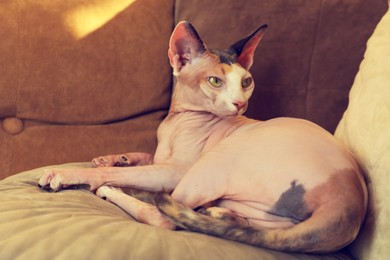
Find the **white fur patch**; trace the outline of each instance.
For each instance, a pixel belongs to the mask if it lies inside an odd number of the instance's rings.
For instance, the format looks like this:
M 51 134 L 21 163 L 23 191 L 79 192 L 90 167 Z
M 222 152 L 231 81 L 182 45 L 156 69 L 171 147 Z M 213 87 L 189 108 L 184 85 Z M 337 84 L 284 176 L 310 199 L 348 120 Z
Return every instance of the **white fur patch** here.
M 253 91 L 253 86 L 243 90 L 242 84 L 242 80 L 250 76 L 250 73 L 238 65 L 234 64 L 230 66 L 233 68 L 226 74 L 223 88 L 219 92 L 214 103 L 216 109 L 218 113 L 222 115 L 226 115 L 241 114 L 245 112 L 245 108 L 244 108 L 237 112 L 237 107 L 233 104 L 239 102 L 247 104 L 248 101 Z

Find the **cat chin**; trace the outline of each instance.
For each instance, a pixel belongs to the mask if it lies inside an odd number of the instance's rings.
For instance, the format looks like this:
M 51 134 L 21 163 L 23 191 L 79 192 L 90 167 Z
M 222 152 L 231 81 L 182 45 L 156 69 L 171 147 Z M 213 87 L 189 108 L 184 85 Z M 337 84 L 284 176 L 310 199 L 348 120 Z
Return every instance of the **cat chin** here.
M 247 106 L 245 106 L 239 110 L 235 109 L 228 110 L 230 109 L 223 107 L 225 106 L 217 107 L 219 106 L 215 106 L 209 110 L 208 111 L 213 114 L 220 117 L 230 117 L 239 116 L 245 113 L 247 109 Z
M 238 111 L 236 112 L 229 112 L 221 113 L 217 112 L 213 113 L 215 115 L 219 117 L 225 118 L 238 116 L 242 115 L 245 111 Z

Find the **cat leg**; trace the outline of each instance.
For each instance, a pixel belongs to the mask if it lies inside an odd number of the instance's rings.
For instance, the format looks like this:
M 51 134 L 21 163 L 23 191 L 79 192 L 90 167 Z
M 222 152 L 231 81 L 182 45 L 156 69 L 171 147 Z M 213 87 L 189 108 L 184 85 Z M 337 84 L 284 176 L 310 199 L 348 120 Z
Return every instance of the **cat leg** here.
M 153 155 L 148 153 L 125 153 L 127 154 L 110 155 L 102 156 L 92 159 L 92 163 L 94 167 L 104 167 L 117 166 L 121 167 L 126 166 L 135 166 L 148 165 L 152 164 L 153 160 Z
M 106 185 L 120 187 L 127 187 L 152 191 L 172 191 L 183 176 L 183 172 L 176 168 L 170 164 L 160 164 L 158 165 L 148 165 L 132 167 L 109 167 L 87 168 L 65 169 L 46 169 L 39 180 L 39 186 L 46 190 L 58 191 L 72 185 L 87 185 L 89 190 L 94 191 L 101 186 Z
M 150 204 L 137 199 L 124 193 L 121 189 L 108 186 L 102 186 L 96 190 L 96 195 L 105 199 L 110 202 L 116 205 L 122 209 L 131 216 L 140 222 L 154 226 L 163 228 L 168 229 L 175 229 L 175 225 L 166 217 L 162 214 L 160 212 L 155 205 Z M 142 195 L 145 196 L 145 194 Z

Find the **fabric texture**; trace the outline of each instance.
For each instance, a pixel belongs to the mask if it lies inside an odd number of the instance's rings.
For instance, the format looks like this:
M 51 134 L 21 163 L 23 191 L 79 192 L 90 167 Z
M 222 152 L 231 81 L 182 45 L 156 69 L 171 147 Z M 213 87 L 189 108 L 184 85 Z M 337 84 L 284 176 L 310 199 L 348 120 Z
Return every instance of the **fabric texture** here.
M 358 259 L 386 259 L 390 253 L 389 240 L 390 224 L 387 218 L 390 214 L 390 206 L 388 198 L 390 191 L 390 69 L 390 12 L 388 11 L 376 28 L 374 33 L 368 42 L 366 52 L 350 93 L 350 99 L 348 107 L 336 131 L 336 137 L 348 145 L 356 155 L 363 169 L 367 176 L 369 192 L 369 209 L 365 224 L 357 240 L 353 246 L 354 253 Z
M 319 256 L 300 254 L 289 254 L 257 248 L 242 244 L 191 232 L 165 230 L 136 222 L 121 209 L 85 190 L 65 190 L 55 193 L 50 193 L 43 191 L 37 187 L 37 181 L 44 169 L 40 168 L 13 176 L 0 181 L 0 250 L 2 259 L 54 259 L 58 260 L 79 259 L 154 259 L 219 259 L 223 260 L 250 259 L 290 259 L 303 260 L 326 259 L 350 259 L 342 253 L 326 256 Z M 59 168 L 89 167 L 89 163 L 55 166 Z
M 347 95 L 363 55 L 366 41 L 385 10 L 386 0 L 344 0 L 282 1 L 248 0 L 244 1 L 228 0 L 93 0 L 63 1 L 59 0 L 23 1 L 9 0 L 0 2 L 0 75 L 0 159 L 0 179 L 22 171 L 42 166 L 77 161 L 88 161 L 97 156 L 114 153 L 135 152 L 153 152 L 156 147 L 156 129 L 168 111 L 172 86 L 172 76 L 167 54 L 169 37 L 175 25 L 180 19 L 192 22 L 210 48 L 224 48 L 266 22 L 270 27 L 256 53 L 255 62 L 252 70 L 256 85 L 246 116 L 263 120 L 281 116 L 308 118 L 332 133 L 347 105 Z M 365 26 L 355 26 L 363 21 Z
M 159 124 L 166 114 L 169 107 L 172 77 L 167 55 L 169 37 L 173 26 L 173 0 L 123 0 L 119 1 L 95 0 L 64 1 L 60 0 L 22 1 L 9 0 L 0 2 L 0 57 L 0 136 L 1 150 L 0 179 L 21 171 L 47 165 L 78 161 L 87 161 L 97 156 L 113 153 L 122 153 L 132 151 L 154 152 L 156 146 L 156 131 Z M 10 131 L 9 118 L 23 121 L 22 128 L 17 131 Z
M 163 230 L 137 223 L 117 207 L 84 190 L 68 190 L 56 193 L 47 193 L 36 187 L 43 168 L 22 172 L 36 167 L 78 161 L 88 161 L 97 156 L 135 151 L 152 153 L 156 147 L 156 129 L 168 111 L 172 84 L 171 70 L 167 57 L 168 41 L 175 24 L 180 20 L 188 20 L 194 25 L 207 45 L 212 48 L 224 48 L 264 23 L 270 26 L 257 52 L 252 70 L 256 85 L 247 116 L 262 120 L 280 116 L 308 118 L 332 133 L 347 105 L 348 93 L 365 49 L 365 43 L 388 6 L 387 0 L 315 0 L 311 1 L 209 0 L 87 0 L 72 1 L 52 0 L 9 0 L 0 2 L 0 145 L 0 258 L 9 259 L 274 259 L 349 259 L 343 254 L 320 256 L 274 252 L 198 234 L 181 231 L 176 232 Z M 370 180 L 371 211 L 362 233 L 352 248 L 356 255 L 370 259 L 389 254 L 386 246 L 389 229 L 385 217 L 390 213 L 385 201 L 388 184 L 388 142 L 384 133 L 388 133 L 388 89 L 384 85 L 385 76 L 390 74 L 384 66 L 388 51 L 388 18 L 384 18 L 376 33 L 379 39 L 372 39 L 351 93 L 351 102 L 336 134 L 355 151 Z M 59 167 L 89 167 L 89 163 L 64 165 Z

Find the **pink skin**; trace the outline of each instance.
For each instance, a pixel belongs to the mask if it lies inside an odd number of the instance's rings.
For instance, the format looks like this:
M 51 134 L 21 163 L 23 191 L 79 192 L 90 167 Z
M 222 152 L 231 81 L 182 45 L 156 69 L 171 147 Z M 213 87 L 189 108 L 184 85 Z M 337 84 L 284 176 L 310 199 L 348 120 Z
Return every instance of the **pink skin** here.
M 155 206 L 138 200 L 132 197 L 125 194 L 121 189 L 107 186 L 102 186 L 96 191 L 96 195 L 107 200 L 108 201 L 117 205 L 140 222 L 168 229 L 174 229 L 175 225 L 162 215 Z
M 95 168 L 81 169 L 49 169 L 40 177 L 39 184 L 43 187 L 49 187 L 55 191 L 70 185 L 87 184 L 92 191 L 118 205 L 140 221 L 165 228 L 173 228 L 155 207 L 126 196 L 119 190 L 107 186 L 138 188 L 150 191 L 171 191 L 173 199 L 193 208 L 218 200 L 219 205 L 251 225 L 270 228 L 283 228 L 292 226 L 294 221 L 287 217 L 280 217 L 269 213 L 280 198 L 290 188 L 293 181 L 303 185 L 307 193 L 320 188 L 340 172 L 346 172 L 347 183 L 335 184 L 334 189 L 348 190 L 352 194 L 356 194 L 345 203 L 356 203 L 367 200 L 363 180 L 353 155 L 328 133 L 315 124 L 300 119 L 280 118 L 263 122 L 249 119 L 241 115 L 245 110 L 254 85 L 243 88 L 241 81 L 251 76 L 248 70 L 252 64 L 254 51 L 264 31 L 260 31 L 244 46 L 242 54 L 238 58 L 240 64 L 220 65 L 215 56 L 206 50 L 200 54 L 196 51 L 205 47 L 189 30 L 187 25 L 180 22 L 172 35 L 170 43 L 169 56 L 177 81 L 169 113 L 158 129 L 158 146 L 154 156 L 143 153 L 134 153 L 98 157 L 92 161 Z M 334 200 L 332 190 L 328 190 L 322 198 L 305 197 L 310 211 L 314 211 L 323 204 L 330 205 Z M 223 86 L 216 88 L 211 86 L 207 80 L 207 76 L 217 76 L 223 80 Z M 176 43 L 184 41 L 189 45 L 181 51 Z M 117 164 L 129 164 L 135 167 L 111 167 Z M 362 219 L 364 214 L 364 204 L 359 211 Z
M 137 166 L 148 165 L 152 164 L 153 160 L 153 156 L 152 154 L 144 153 L 127 153 L 129 154 L 115 155 L 111 155 L 103 156 L 96 158 L 92 160 L 92 163 L 94 167 L 101 167 L 122 166 Z
M 335 173 L 335 169 L 353 169 L 358 174 L 357 167 L 354 163 L 353 156 L 327 133 L 315 125 L 302 120 L 288 119 L 277 119 L 265 122 L 259 122 L 242 117 L 220 118 L 215 116 L 190 112 L 173 115 L 176 120 L 163 123 L 159 130 L 159 134 L 168 137 L 161 140 L 155 155 L 153 164 L 133 167 L 108 167 L 106 161 L 114 163 L 115 155 L 93 160 L 97 168 L 69 170 L 51 169 L 46 171 L 39 181 L 41 186 L 49 185 L 53 191 L 72 184 L 88 184 L 91 190 L 97 190 L 97 195 L 101 194 L 99 187 L 107 185 L 111 186 L 140 188 L 151 191 L 173 191 L 172 198 L 194 208 L 222 198 L 219 206 L 230 209 L 237 215 L 246 219 L 252 225 L 267 227 L 287 227 L 292 225 L 292 221 L 287 218 L 276 217 L 268 213 L 283 192 L 288 189 L 292 180 L 299 180 L 308 190 L 322 184 Z M 152 210 L 150 205 L 139 203 L 138 213 L 133 209 L 127 212 L 139 220 L 151 224 L 171 228 L 163 221 L 151 221 L 151 219 L 162 219 L 158 210 Z M 104 196 L 127 211 L 128 207 L 136 199 L 124 199 L 120 192 L 112 192 Z M 152 213 L 155 217 L 148 219 L 137 217 L 145 211 Z M 140 156 L 136 154 L 137 162 L 145 162 L 149 155 Z M 180 124 L 183 128 L 172 127 L 172 124 Z M 192 140 L 205 140 L 191 145 Z M 125 154 L 130 159 L 133 154 Z M 277 155 L 279 159 L 275 160 L 272 157 Z M 174 136 L 173 143 L 168 141 Z M 252 142 L 244 142 L 249 138 Z M 192 131 L 196 126 L 197 132 Z M 211 130 L 207 122 L 212 126 Z

